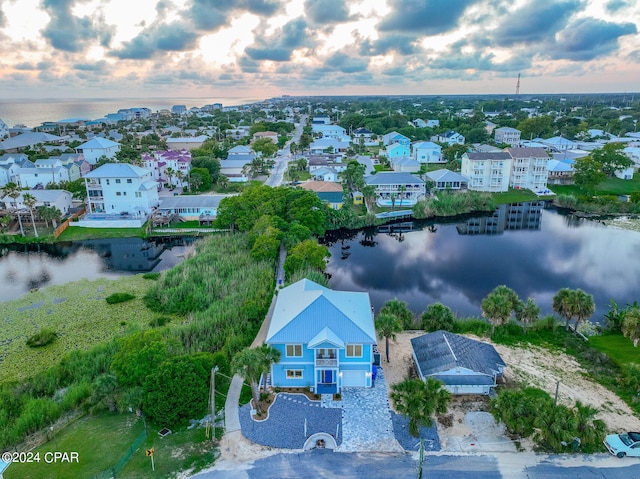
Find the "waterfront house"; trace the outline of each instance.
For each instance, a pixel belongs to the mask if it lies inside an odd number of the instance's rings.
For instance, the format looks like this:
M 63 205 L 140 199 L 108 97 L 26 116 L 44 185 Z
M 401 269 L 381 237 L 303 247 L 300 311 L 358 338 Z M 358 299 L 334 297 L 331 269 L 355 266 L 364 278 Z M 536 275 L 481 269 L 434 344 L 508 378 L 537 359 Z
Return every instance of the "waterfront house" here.
M 409 173 L 403 172 L 378 172 L 377 174 L 365 177 L 365 184 L 374 186 L 376 195 L 376 203 L 380 206 L 388 207 L 395 206 L 412 206 L 425 197 L 425 184 L 423 180 Z
M 185 221 L 191 221 L 196 220 L 202 223 L 209 223 L 214 220 L 217 215 L 217 209 L 221 200 L 227 197 L 227 195 L 190 195 L 188 196 L 172 196 L 160 198 L 158 211 L 164 216 L 169 217 L 173 215 L 177 215 Z
M 520 142 L 521 131 L 514 128 L 508 127 L 502 127 L 495 129 L 494 134 L 495 142 L 498 144 L 508 144 L 513 147 L 517 146 Z
M 432 188 L 438 190 L 467 190 L 469 180 L 464 176 L 446 169 L 440 169 L 426 173 L 426 175 L 433 184 Z
M 76 152 L 83 154 L 85 160 L 92 165 L 95 165 L 101 157 L 106 157 L 107 159 L 111 159 L 115 158 L 116 154 L 120 149 L 120 145 L 112 140 L 100 137 L 94 137 L 94 138 L 76 147 Z
M 506 364 L 492 345 L 467 338 L 463 336 L 440 330 L 420 336 L 411 340 L 413 358 L 420 378 L 425 380 L 429 377 L 442 381 L 446 390 L 453 394 L 479 394 L 488 395 L 495 386 L 498 378 L 502 377 Z
M 303 279 L 279 291 L 265 343 L 281 352 L 280 361 L 271 367 L 271 382 L 274 387 L 307 387 L 317 394 L 339 393 L 345 387 L 372 387 L 373 348 L 376 342 L 372 308 L 368 293 L 362 292 L 334 291 L 307 279 Z
M 150 170 L 126 163 L 108 163 L 94 170 L 85 176 L 85 181 L 87 192 L 87 202 L 88 214 L 80 220 L 78 226 L 93 227 L 138 227 L 142 226 L 150 214 L 159 204 L 157 184 L 153 179 L 153 174 Z
M 507 152 L 484 153 L 474 152 L 465 152 L 461 158 L 461 174 L 469 179 L 468 189 L 477 191 L 500 192 L 508 191 L 512 160 L 511 155 Z
M 340 183 L 328 181 L 308 181 L 300 184 L 300 187 L 309 191 L 314 191 L 323 202 L 327 204 L 330 208 L 336 210 L 341 209 L 344 204 L 343 189 L 342 185 Z
M 27 210 L 27 207 L 24 203 L 24 195 L 28 194 L 34 197 L 36 201 L 34 209 L 43 206 L 57 208 L 63 215 L 67 215 L 73 206 L 72 201 L 72 193 L 65 190 L 58 189 L 54 190 L 40 189 L 34 189 L 32 190 L 22 190 L 20 195 L 15 200 L 7 196 L 2 199 L 6 206 L 23 210 Z
M 5 186 L 8 183 L 13 182 L 19 185 L 19 180 L 17 176 L 19 169 L 24 166 L 28 166 L 33 167 L 33 163 L 30 162 L 27 155 L 22 153 L 9 153 L 7 154 L 0 155 L 0 188 Z
M 574 169 L 570 163 L 553 159 L 550 159 L 547 163 L 548 178 L 547 183 L 550 185 L 570 185 L 574 184 Z

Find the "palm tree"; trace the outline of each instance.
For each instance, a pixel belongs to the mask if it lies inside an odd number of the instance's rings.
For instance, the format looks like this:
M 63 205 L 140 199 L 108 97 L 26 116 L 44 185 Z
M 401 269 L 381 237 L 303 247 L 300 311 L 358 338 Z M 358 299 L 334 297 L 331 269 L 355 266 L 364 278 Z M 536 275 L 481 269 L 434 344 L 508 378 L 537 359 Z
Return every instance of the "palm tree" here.
M 24 238 L 25 235 L 22 223 L 20 214 L 18 210 L 17 203 L 17 199 L 21 194 L 21 188 L 17 184 L 13 182 L 8 182 L 2 189 L 3 194 L 2 197 L 7 196 L 11 197 L 14 201 L 13 202 L 14 209 L 15 208 L 18 219 L 21 234 Z
M 382 307 L 379 314 L 388 314 L 393 316 L 396 318 L 403 329 L 409 329 L 412 327 L 414 318 L 406 302 L 394 298 L 394 299 L 387 301 Z
M 258 383 L 262 375 L 268 373 L 272 363 L 279 360 L 279 351 L 270 351 L 274 349 L 263 345 L 263 347 L 251 349 L 247 348 L 237 353 L 234 357 L 231 363 L 231 369 L 234 373 L 239 375 L 249 382 L 255 407 L 258 413 L 262 412 L 259 405 L 259 394 Z
M 221 175 L 218 180 L 222 188 L 227 188 L 229 184 L 229 179 L 227 176 L 223 175 Z
M 540 309 L 532 298 L 528 298 L 526 303 L 519 301 L 516 308 L 516 319 L 522 323 L 523 329 L 523 333 L 526 334 L 527 330 L 527 325 L 536 321 L 539 317 Z
M 174 168 L 168 167 L 165 170 L 165 174 L 166 174 L 169 181 L 170 188 L 173 187 L 172 179 L 175 173 L 173 169 Z
M 633 342 L 634 347 L 637 347 L 640 340 L 640 309 L 635 308 L 627 310 L 622 327 L 622 331 L 624 336 L 629 339 Z
M 179 170 L 175 172 L 175 176 L 176 178 L 180 183 L 180 187 L 184 187 L 183 186 L 184 173 L 181 171 Z
M 595 303 L 592 295 L 587 293 L 580 289 L 578 289 L 573 291 L 574 300 L 575 302 L 575 330 L 577 333 L 578 329 L 579 323 L 586 320 L 592 316 L 595 311 Z
M 367 210 L 368 212 L 373 206 L 374 201 L 376 194 L 375 187 L 372 185 L 367 185 L 363 187 L 361 192 L 363 196 Z
M 36 227 L 34 217 L 33 210 L 38 200 L 32 195 L 26 192 L 23 196 L 23 202 L 28 209 L 29 209 L 33 228 L 34 228 L 34 233 L 35 237 L 39 237 Z
M 425 380 L 417 379 L 407 379 L 392 386 L 391 398 L 395 408 L 399 413 L 409 417 L 409 433 L 415 437 L 419 436 L 419 427 L 423 425 L 429 427 L 433 424 L 432 414 L 442 414 L 446 412 L 448 404 L 451 399 L 451 394 L 444 388 L 444 384 L 440 381 L 430 377 Z
M 504 285 L 497 287 L 484 298 L 481 303 L 482 315 L 491 323 L 491 335 L 493 335 L 496 325 L 501 325 L 508 322 L 519 301 L 515 292 Z
M 375 320 L 375 328 L 379 335 L 385 338 L 386 352 L 386 361 L 389 362 L 389 338 L 395 340 L 396 334 L 402 330 L 401 325 L 397 318 L 390 314 L 380 314 Z
M 571 305 L 572 291 L 568 288 L 562 288 L 554 295 L 552 305 L 553 310 L 561 317 L 565 319 L 565 328 L 568 332 L 569 328 L 569 322 L 573 317 L 573 313 Z
M 404 185 L 400 185 L 398 189 L 398 193 L 399 192 L 398 196 L 400 200 L 399 208 L 401 209 L 402 207 L 402 201 L 406 191 L 406 186 Z
M 421 314 L 422 328 L 426 331 L 430 331 L 445 330 L 449 331 L 453 330 L 455 317 L 450 308 L 438 302 L 427 306 L 426 310 Z

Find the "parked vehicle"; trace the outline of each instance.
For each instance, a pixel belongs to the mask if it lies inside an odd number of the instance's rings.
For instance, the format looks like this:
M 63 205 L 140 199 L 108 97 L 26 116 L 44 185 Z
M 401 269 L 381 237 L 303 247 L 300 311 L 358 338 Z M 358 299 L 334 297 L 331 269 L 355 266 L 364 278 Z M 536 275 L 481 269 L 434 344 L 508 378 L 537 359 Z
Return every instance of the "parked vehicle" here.
M 615 455 L 619 458 L 622 458 L 626 456 L 640 457 L 640 432 L 627 432 L 624 433 L 608 435 L 605 437 L 604 444 L 611 454 Z

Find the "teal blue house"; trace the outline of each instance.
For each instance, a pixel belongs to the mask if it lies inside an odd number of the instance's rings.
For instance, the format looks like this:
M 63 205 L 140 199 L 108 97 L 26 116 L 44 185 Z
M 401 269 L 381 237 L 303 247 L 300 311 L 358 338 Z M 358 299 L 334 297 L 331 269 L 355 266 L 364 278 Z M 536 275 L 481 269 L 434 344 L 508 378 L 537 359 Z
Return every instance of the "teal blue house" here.
M 281 355 L 280 361 L 271 368 L 271 382 L 274 387 L 308 387 L 318 394 L 339 393 L 343 387 L 372 387 L 373 349 L 376 342 L 372 308 L 368 293 L 335 291 L 307 279 L 303 279 L 279 291 L 273 315 L 267 334 L 266 343 L 280 351 Z

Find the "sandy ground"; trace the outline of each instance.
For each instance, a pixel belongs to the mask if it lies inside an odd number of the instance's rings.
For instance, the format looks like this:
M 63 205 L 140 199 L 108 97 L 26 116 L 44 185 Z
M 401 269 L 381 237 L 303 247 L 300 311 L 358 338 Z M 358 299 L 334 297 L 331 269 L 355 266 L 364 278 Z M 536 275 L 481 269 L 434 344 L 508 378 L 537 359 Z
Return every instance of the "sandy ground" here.
M 625 229 L 635 231 L 640 231 L 640 218 L 633 218 L 622 216 L 606 221 L 607 226 L 621 229 Z
M 600 409 L 597 417 L 603 420 L 612 433 L 627 430 L 640 430 L 640 420 L 623 401 L 612 392 L 585 377 L 585 372 L 574 359 L 560 352 L 554 353 L 538 347 L 516 348 L 499 345 L 493 345 L 506 363 L 505 380 L 512 380 L 540 388 L 554 395 L 557 382 L 560 381 L 558 400 L 562 403 L 572 405 L 576 400 Z M 383 359 L 381 364 L 384 369 L 388 388 L 406 377 L 413 363 L 410 340 L 425 333 L 421 331 L 408 331 L 398 334 L 395 342 L 390 341 L 390 363 L 384 362 L 384 340 L 379 340 L 379 349 Z M 453 415 L 451 428 L 439 423 L 439 432 L 441 439 L 451 436 L 466 436 L 475 434 L 465 417 L 468 411 L 486 411 L 488 403 L 481 400 L 458 398 L 450 406 L 449 413 Z M 483 338 L 472 337 L 473 339 L 490 342 Z M 523 443 L 522 448 L 528 449 L 527 445 Z

